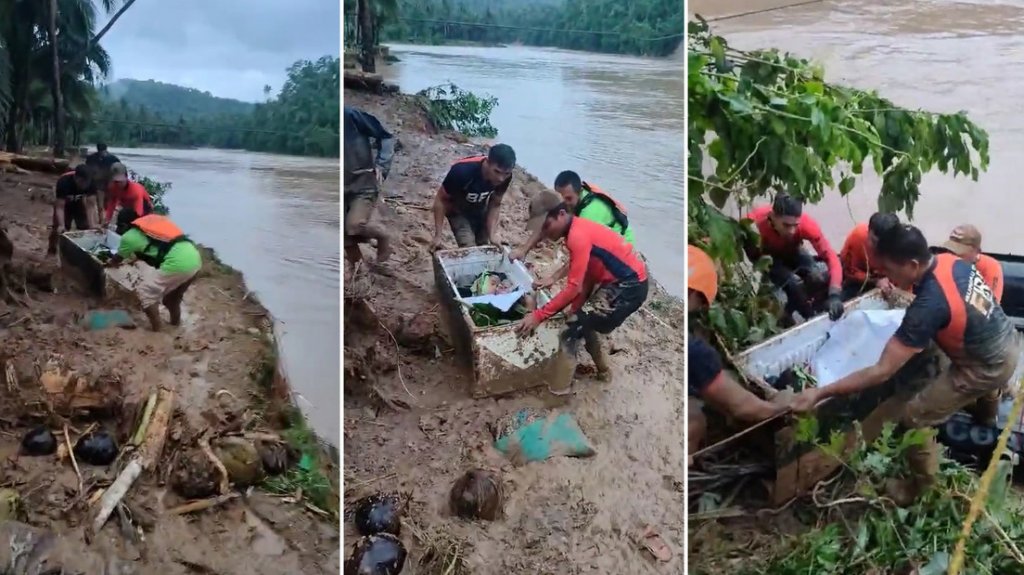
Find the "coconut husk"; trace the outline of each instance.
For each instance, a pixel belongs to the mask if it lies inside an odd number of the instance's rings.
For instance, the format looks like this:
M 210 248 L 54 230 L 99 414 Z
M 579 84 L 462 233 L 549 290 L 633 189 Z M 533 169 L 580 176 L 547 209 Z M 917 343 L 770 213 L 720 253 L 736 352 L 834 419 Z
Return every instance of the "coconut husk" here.
M 455 482 L 450 492 L 449 502 L 452 513 L 466 519 L 482 519 L 491 521 L 497 519 L 503 515 L 504 498 L 503 487 L 500 477 L 492 471 L 481 469 L 473 469 L 468 471 Z
M 214 447 L 214 451 L 217 457 L 223 464 L 228 474 L 230 482 L 238 487 L 247 487 L 257 484 L 265 477 L 262 459 L 252 442 L 245 439 L 234 437 L 227 437 L 220 439 Z

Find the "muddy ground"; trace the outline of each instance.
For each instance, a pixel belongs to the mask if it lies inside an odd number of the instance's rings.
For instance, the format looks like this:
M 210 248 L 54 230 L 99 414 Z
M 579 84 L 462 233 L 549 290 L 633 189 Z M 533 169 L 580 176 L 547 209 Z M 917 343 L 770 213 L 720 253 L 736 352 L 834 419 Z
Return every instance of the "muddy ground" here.
M 138 306 L 104 304 L 84 290 L 76 280 L 59 272 L 56 256 L 45 256 L 54 175 L 0 172 L 0 216 L 14 246 L 12 266 L 52 274 L 52 286 L 15 286 L 15 299 L 0 298 L 0 359 L 15 368 L 17 383 L 0 387 L 0 485 L 17 489 L 22 499 L 21 520 L 59 533 L 61 545 L 82 556 L 68 564 L 69 572 L 98 573 L 93 563 L 109 556 L 118 559 L 125 573 L 183 574 L 190 573 L 253 574 L 338 573 L 339 567 L 337 522 L 309 509 L 301 496 L 286 500 L 256 489 L 248 496 L 199 513 L 171 517 L 164 510 L 184 502 L 165 483 L 204 429 L 215 435 L 232 429 L 276 432 L 279 422 L 266 384 L 273 372 L 274 355 L 267 312 L 248 294 L 241 276 L 207 255 L 203 272 L 186 296 L 184 326 L 152 334 Z M 84 541 L 84 527 L 97 510 L 89 495 L 109 484 L 117 468 L 81 465 L 85 494 L 69 458 L 18 456 L 19 442 L 27 428 L 42 423 L 60 434 L 64 423 L 69 423 L 71 441 L 92 424 L 116 434 L 122 446 L 138 420 L 139 406 L 160 385 L 177 393 L 176 412 L 162 457 L 155 472 L 144 474 L 126 498 L 137 516 L 133 525 L 142 527 L 143 541 L 131 541 L 116 515 L 88 546 Z M 54 354 L 60 354 L 62 363 L 108 394 L 116 411 L 97 418 L 61 419 L 39 402 L 39 375 Z M 140 328 L 87 331 L 79 323 L 85 311 L 115 307 L 129 310 Z M 0 544 L 0 557 L 8 552 Z
M 403 574 L 445 572 L 423 564 L 430 542 L 453 541 L 467 574 L 679 573 L 682 569 L 683 523 L 683 332 L 681 303 L 654 289 L 645 308 L 610 336 L 614 380 L 605 384 L 580 374 L 581 389 L 564 408 L 574 414 L 598 452 L 590 459 L 561 458 L 515 467 L 493 448 L 487 426 L 504 413 L 520 407 L 543 407 L 551 398 L 547 391 L 533 390 L 506 397 L 473 400 L 463 391 L 468 378 L 457 366 L 439 327 L 429 248 L 433 222 L 428 206 L 451 161 L 482 149 L 454 135 L 435 134 L 416 105 L 407 96 L 380 96 L 345 90 L 345 102 L 374 114 L 398 136 L 402 145 L 384 189 L 388 199 L 375 217 L 399 237 L 389 276 L 362 266 L 354 274 L 346 267 L 345 295 L 344 474 L 346 503 L 379 490 L 411 493 L 411 506 L 403 536 L 412 560 Z M 505 518 L 494 522 L 470 522 L 449 516 L 447 494 L 457 477 L 473 466 L 499 470 L 506 490 Z M 519 168 L 502 209 L 500 237 L 514 245 L 524 239 L 528 199 L 546 186 Z M 648 525 L 655 527 L 675 553 L 671 563 L 658 563 L 636 543 L 635 534 Z M 548 247 L 530 255 L 537 276 L 549 270 L 556 253 Z M 355 532 L 350 520 L 345 520 L 346 555 Z M 367 301 L 377 317 L 351 313 Z M 446 226 L 446 247 L 456 247 Z M 529 142 L 506 142 L 515 147 L 529 146 Z M 372 248 L 363 251 L 372 260 Z

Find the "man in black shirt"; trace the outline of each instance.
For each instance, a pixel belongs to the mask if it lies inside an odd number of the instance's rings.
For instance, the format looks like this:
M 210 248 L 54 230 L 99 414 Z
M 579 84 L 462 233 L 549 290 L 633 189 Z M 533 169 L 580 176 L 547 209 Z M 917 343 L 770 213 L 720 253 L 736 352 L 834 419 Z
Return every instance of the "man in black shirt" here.
M 687 334 L 687 389 L 689 398 L 688 405 L 688 462 L 703 440 L 706 430 L 706 421 L 702 408 L 697 399 L 702 400 L 725 415 L 746 423 L 754 423 L 784 412 L 793 398 L 792 393 L 780 392 L 770 401 L 765 401 L 741 385 L 725 372 L 718 352 L 702 339 L 691 333 Z M 713 262 L 705 252 L 690 244 L 687 257 L 688 313 L 698 313 L 708 307 L 717 293 L 717 272 Z
M 344 239 L 346 258 L 351 262 L 359 261 L 362 257 L 359 245 L 377 239 L 377 262 L 382 263 L 390 257 L 390 237 L 386 231 L 369 223 L 377 205 L 381 185 L 389 173 L 394 153 L 395 139 L 374 116 L 355 108 L 345 106 L 344 112 Z M 378 153 L 372 153 L 375 147 Z
M 515 150 L 505 144 L 497 144 L 491 148 L 487 156 L 473 156 L 456 161 L 450 168 L 435 197 L 433 208 L 435 229 L 430 251 L 435 251 L 441 247 L 443 222 L 447 218 L 459 248 L 498 243 L 497 225 L 501 202 L 512 180 L 512 172 L 516 162 Z
M 53 210 L 52 226 L 50 240 L 49 253 L 55 253 L 57 236 L 64 231 L 70 231 L 73 226 L 79 230 L 89 229 L 93 227 L 93 218 L 97 213 L 96 196 L 97 192 L 91 176 L 91 171 L 85 164 L 79 164 L 74 171 L 60 176 L 55 186 L 55 202 Z
M 96 146 L 97 151 L 87 156 L 85 160 L 86 166 L 90 169 L 93 180 L 98 191 L 102 196 L 101 201 L 97 202 L 98 210 L 105 204 L 106 194 L 111 175 L 111 169 L 113 165 L 120 162 L 118 157 L 108 152 L 108 147 L 104 142 L 98 142 Z

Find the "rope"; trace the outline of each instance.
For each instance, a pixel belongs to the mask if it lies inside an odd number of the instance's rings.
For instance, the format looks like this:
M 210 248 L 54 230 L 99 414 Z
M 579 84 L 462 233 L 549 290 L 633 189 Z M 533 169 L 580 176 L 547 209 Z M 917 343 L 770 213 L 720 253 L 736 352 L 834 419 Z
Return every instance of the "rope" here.
M 399 21 L 439 24 L 468 27 L 503 29 L 542 32 L 586 34 L 624 37 L 639 41 L 650 42 L 685 36 L 687 32 L 683 32 L 657 37 L 639 37 L 615 31 L 546 28 L 523 26 L 495 24 L 479 22 L 470 22 L 434 19 L 427 19 L 399 17 Z
M 826 0 L 809 0 L 780 6 L 757 10 L 711 18 L 705 19 L 706 22 L 714 22 L 733 19 L 748 16 L 760 14 L 774 11 L 813 4 L 824 2 Z
M 1000 457 L 1005 450 L 1009 435 L 1013 427 L 1012 422 L 1019 417 L 1024 400 L 1024 388 L 1017 393 L 1005 426 L 999 437 L 991 459 L 981 478 L 978 489 L 971 501 L 970 507 L 951 560 L 949 566 L 948 575 L 958 575 L 963 566 L 965 558 L 966 542 L 979 515 L 987 499 L 990 486 L 994 478 Z M 1022 377 L 1018 384 L 1024 383 L 1024 377 Z

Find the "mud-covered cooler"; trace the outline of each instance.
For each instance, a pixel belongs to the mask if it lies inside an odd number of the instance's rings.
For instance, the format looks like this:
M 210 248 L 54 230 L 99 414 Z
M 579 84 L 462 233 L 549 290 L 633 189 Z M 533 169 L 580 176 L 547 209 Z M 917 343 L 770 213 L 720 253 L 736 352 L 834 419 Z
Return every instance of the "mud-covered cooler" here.
M 480 246 L 467 248 L 439 251 L 434 254 L 433 263 L 436 290 L 440 301 L 442 327 L 469 379 L 467 393 L 476 398 L 505 394 L 547 384 L 551 373 L 552 363 L 559 351 L 558 335 L 565 326 L 565 317 L 560 314 L 541 324 L 532 336 L 520 339 L 514 332 L 514 323 L 479 327 L 471 315 L 465 296 L 460 294 L 459 287 L 471 283 L 484 272 L 498 272 L 508 278 L 517 288 L 532 290 L 533 277 L 521 262 L 513 262 L 508 259 L 506 250 L 493 246 Z M 550 297 L 546 292 L 534 292 L 538 306 L 546 304 Z
M 104 267 L 104 262 L 96 254 L 104 252 L 116 253 L 121 237 L 112 231 L 106 230 L 65 231 L 59 238 L 59 254 L 61 267 L 70 271 L 95 295 L 104 299 L 119 298 L 135 298 L 134 288 L 142 278 L 139 272 L 134 266 L 125 265 L 115 269 Z

